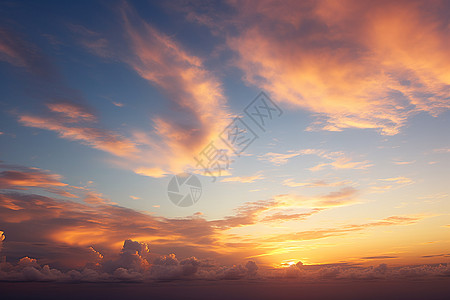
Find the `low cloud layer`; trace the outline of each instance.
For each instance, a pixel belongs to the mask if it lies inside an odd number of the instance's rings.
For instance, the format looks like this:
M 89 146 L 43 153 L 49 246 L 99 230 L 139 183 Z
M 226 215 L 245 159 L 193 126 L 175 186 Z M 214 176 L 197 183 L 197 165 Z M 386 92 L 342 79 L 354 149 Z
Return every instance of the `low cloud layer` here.
M 450 264 L 423 265 L 396 267 L 388 267 L 385 263 L 377 266 L 362 267 L 357 265 L 340 264 L 330 265 L 304 265 L 300 262 L 288 267 L 260 269 L 254 261 L 249 261 L 245 264 L 240 264 L 229 266 L 219 265 L 213 261 L 199 259 L 192 257 L 180 260 L 173 254 L 159 256 L 151 258 L 149 254 L 148 245 L 130 240 L 125 240 L 123 247 L 117 259 L 113 260 L 106 260 L 100 255 L 97 263 L 90 263 L 80 269 L 61 270 L 42 264 L 37 260 L 29 257 L 23 257 L 15 264 L 3 262 L 0 263 L 0 281 L 47 281 L 70 282 L 140 282 L 158 280 L 247 280 L 252 279 L 269 280 L 297 279 L 302 281 L 319 280 L 350 279 L 354 280 L 393 279 L 423 279 L 450 276 Z

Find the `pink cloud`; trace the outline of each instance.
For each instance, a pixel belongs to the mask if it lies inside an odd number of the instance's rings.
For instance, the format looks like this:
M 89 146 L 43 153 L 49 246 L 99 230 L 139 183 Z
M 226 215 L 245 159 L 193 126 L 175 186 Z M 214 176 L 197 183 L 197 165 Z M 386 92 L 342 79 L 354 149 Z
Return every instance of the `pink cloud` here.
M 136 146 L 133 142 L 117 133 L 110 131 L 94 127 L 88 127 L 85 125 L 70 124 L 74 121 L 70 118 L 69 122 L 61 120 L 56 117 L 50 117 L 36 116 L 25 114 L 19 115 L 19 122 L 26 126 L 54 131 L 58 133 L 63 138 L 83 143 L 92 147 L 112 154 L 121 157 L 130 156 L 137 151 Z M 77 114 L 75 111 L 73 114 Z
M 153 137 L 147 138 L 148 146 L 154 150 L 156 145 L 162 145 L 163 151 L 158 152 L 158 156 L 165 152 L 168 159 L 160 160 L 167 162 L 167 166 L 158 165 L 154 166 L 174 172 L 180 172 L 188 165 L 193 163 L 193 156 L 202 150 L 226 125 L 229 115 L 220 82 L 213 73 L 206 69 L 201 59 L 191 54 L 181 45 L 171 37 L 161 32 L 140 18 L 137 13 L 127 4 L 122 9 L 122 15 L 124 26 L 130 45 L 131 55 L 124 60 L 143 78 L 161 90 L 172 104 L 173 110 L 170 116 L 158 116 L 153 118 L 155 131 Z
M 447 29 L 450 21 L 443 12 L 447 9 L 444 2 L 410 1 L 360 1 L 348 0 L 337 3 L 326 1 L 289 1 L 282 4 L 271 0 L 265 1 L 231 1 L 237 12 L 232 22 L 223 21 L 229 27 L 237 27 L 237 35 L 226 34 L 229 47 L 237 53 L 235 64 L 244 71 L 244 78 L 247 82 L 267 91 L 276 99 L 294 107 L 306 109 L 317 115 L 316 120 L 308 129 L 338 131 L 348 128 L 370 128 L 380 130 L 382 134 L 392 135 L 397 133 L 410 116 L 423 110 L 434 116 L 450 108 L 448 97 L 450 79 L 448 66 L 450 62 L 448 54 L 449 42 Z

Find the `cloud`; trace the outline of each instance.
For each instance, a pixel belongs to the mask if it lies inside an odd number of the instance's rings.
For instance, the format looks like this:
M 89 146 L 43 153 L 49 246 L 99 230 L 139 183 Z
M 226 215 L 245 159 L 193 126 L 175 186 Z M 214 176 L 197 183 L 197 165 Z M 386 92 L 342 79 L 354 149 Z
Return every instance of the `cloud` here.
M 392 267 L 385 264 L 381 264 L 377 266 L 372 266 L 364 267 L 356 265 L 347 264 L 313 265 L 304 265 L 300 262 L 296 265 L 277 269 L 269 273 L 274 278 L 296 278 L 304 280 L 340 280 L 344 279 L 357 280 L 372 280 L 376 279 L 381 280 L 406 279 L 421 278 L 432 278 L 445 277 L 449 275 L 450 268 L 450 264 L 421 265 L 405 266 L 398 266 Z
M 125 63 L 141 77 L 161 91 L 169 104 L 170 112 L 154 114 L 151 120 L 153 128 L 147 129 L 136 128 L 131 130 L 131 137 L 126 137 L 122 134 L 104 129 L 93 123 L 97 119 L 94 114 L 85 114 L 87 110 L 60 103 L 47 105 L 52 115 L 40 116 L 25 114 L 19 115 L 19 121 L 26 126 L 55 131 L 63 138 L 80 142 L 85 145 L 110 153 L 119 158 L 111 160 L 117 166 L 133 170 L 136 174 L 157 178 L 163 177 L 171 173 L 177 173 L 196 168 L 194 157 L 225 128 L 230 116 L 220 82 L 213 73 L 206 69 L 202 60 L 193 55 L 172 37 L 162 32 L 141 18 L 138 13 L 128 3 L 122 3 L 118 10 L 123 39 L 118 45 L 117 39 L 107 39 L 100 33 L 80 25 L 70 24 L 69 29 L 78 36 L 78 42 L 92 53 L 104 58 L 110 58 Z M 113 104 L 120 107 L 123 103 L 113 102 Z
M 360 224 L 351 224 L 338 227 L 331 229 L 321 229 L 305 231 L 301 231 L 296 233 L 283 234 L 277 235 L 267 239 L 267 241 L 273 242 L 290 241 L 298 241 L 311 240 L 344 235 L 352 232 L 364 230 L 370 228 L 382 226 L 389 226 L 408 225 L 415 224 L 425 217 L 401 216 L 392 216 L 383 219 L 371 222 Z
M 3 231 L 0 231 L 0 255 L 2 254 L 1 251 L 2 251 L 3 243 L 3 242 L 5 239 L 6 238 Z M 0 258 L 1 260 L 1 255 Z
M 287 206 L 296 207 L 323 208 L 327 208 L 350 205 L 358 203 L 356 197 L 359 191 L 352 187 L 344 187 L 336 191 L 330 193 L 314 197 L 307 197 L 291 194 L 284 194 L 275 196 L 275 199 Z
M 424 258 L 428 258 L 441 257 L 450 257 L 450 253 L 445 253 L 447 254 L 442 254 L 428 255 L 424 255 L 420 257 Z
M 137 174 L 155 178 L 159 178 L 163 177 L 167 175 L 166 171 L 163 170 L 158 168 L 148 168 L 140 167 L 136 169 L 133 171 Z
M 83 199 L 86 203 L 94 205 L 99 205 L 103 204 L 110 203 L 109 199 L 107 199 L 100 193 L 92 191 L 88 191 Z
M 35 168 L 29 168 L 18 166 L 6 165 L 0 163 L 0 185 L 0 189 L 26 190 L 30 188 L 41 188 L 49 192 L 57 194 L 62 196 L 74 198 L 76 196 L 65 189 L 70 187 L 65 183 L 61 182 L 62 176 L 58 174 L 51 174 L 50 172 Z
M 64 82 L 63 78 L 48 58 L 42 53 L 38 47 L 25 41 L 16 33 L 0 27 L 0 60 L 4 60 L 15 66 L 27 69 L 33 76 L 33 80 L 38 80 L 40 89 L 35 90 L 33 96 L 38 96 L 45 104 L 47 111 L 42 114 L 29 114 L 25 112 L 16 113 L 19 122 L 25 126 L 53 131 L 58 133 L 60 137 L 79 142 L 97 149 L 119 156 L 129 156 L 136 151 L 136 145 L 126 138 L 115 132 L 99 128 L 93 124 L 98 120 L 90 108 L 85 104 L 78 92 L 71 89 Z
M 290 203 L 273 199 L 246 203 L 236 209 L 233 214 L 220 219 L 208 221 L 204 216 L 197 214 L 189 218 L 175 219 L 154 216 L 118 206 L 94 191 L 85 189 L 78 201 L 63 201 L 50 197 L 35 194 L 9 193 L 0 194 L 0 217 L 4 231 L 8 233 L 9 239 L 8 255 L 18 255 L 27 256 L 38 253 L 46 258 L 46 263 L 63 263 L 67 261 L 71 265 L 79 265 L 79 261 L 85 261 L 89 256 L 85 255 L 81 257 L 68 253 L 81 253 L 80 248 L 94 247 L 101 250 L 101 255 L 110 256 L 123 240 L 131 239 L 151 243 L 156 254 L 175 251 L 182 256 L 205 255 L 227 261 L 232 257 L 248 256 L 248 249 L 244 250 L 228 243 L 226 238 L 234 236 L 226 232 L 233 228 L 256 225 L 260 222 L 268 223 L 294 219 L 301 220 L 321 210 L 316 208 L 309 211 L 297 212 L 285 211 L 294 206 Z M 325 202 L 340 201 L 351 195 L 344 195 L 345 191 L 338 195 L 326 195 L 320 200 Z M 60 262 L 61 257 L 66 257 Z M 97 255 L 91 256 L 96 259 Z
M 296 182 L 292 179 L 287 179 L 283 181 L 283 185 L 290 187 L 333 187 L 347 185 L 351 184 L 353 183 L 349 180 L 344 180 L 331 182 L 331 181 L 319 179 L 318 180 L 314 180 L 307 182 Z
M 260 174 L 255 174 L 257 175 L 248 176 L 244 176 L 228 177 L 221 180 L 221 182 L 234 182 L 247 183 L 251 183 L 257 181 L 255 180 L 260 180 L 264 178 L 264 176 Z
M 331 161 L 329 162 L 320 163 L 313 167 L 309 168 L 309 170 L 314 171 L 318 171 L 323 169 L 329 167 L 336 169 L 365 169 L 374 166 L 368 160 L 356 162 L 354 161 L 341 151 L 329 151 L 321 149 L 305 149 L 296 151 L 291 150 L 286 153 L 275 153 L 271 152 L 260 156 L 258 158 L 263 161 L 268 161 L 272 163 L 277 166 L 285 164 L 289 161 L 288 160 L 299 156 L 308 155 L 315 155 L 319 157 Z
M 391 259 L 400 258 L 397 256 L 382 255 L 378 255 L 376 256 L 371 256 L 363 257 L 360 259 L 368 260 L 372 260 L 387 259 Z
M 68 123 L 85 121 L 90 122 L 97 120 L 96 116 L 92 113 L 85 107 L 79 104 L 68 102 L 58 101 L 60 102 L 55 102 L 47 103 L 46 105 L 51 112 L 59 113 L 60 118 L 64 118 L 64 121 Z
M 410 178 L 402 176 L 398 176 L 400 177 L 396 177 L 388 178 L 378 179 L 379 182 L 374 184 L 370 189 L 374 192 L 384 192 L 391 189 L 403 187 L 414 183 L 414 181 Z M 381 182 L 383 185 L 378 184 Z
M 81 142 L 81 143 L 117 156 L 122 157 L 132 156 L 137 151 L 135 143 L 115 132 L 94 127 L 89 127 L 82 123 L 80 124 L 77 123 L 73 124 L 72 117 L 68 122 L 64 119 L 62 120 L 54 116 L 45 117 L 26 114 L 21 114 L 18 119 L 21 124 L 25 126 L 49 130 L 57 132 L 61 138 Z
M 433 152 L 438 153 L 450 153 L 450 148 L 437 148 L 439 149 L 434 149 Z
M 114 53 L 113 53 L 107 39 L 101 36 L 101 34 L 89 29 L 84 26 L 77 24 L 69 24 L 68 27 L 76 36 L 78 43 L 90 52 L 101 57 L 106 58 L 112 58 Z
M 4 61 L 16 67 L 23 68 L 35 75 L 48 79 L 55 79 L 55 70 L 44 55 L 39 50 L 39 49 L 32 44 L 27 42 L 16 32 L 7 28 L 0 27 L 0 61 Z
M 192 158 L 197 154 L 226 127 L 229 116 L 220 81 L 213 74 L 205 68 L 201 59 L 191 54 L 172 38 L 157 29 L 140 18 L 137 12 L 125 3 L 121 10 L 121 14 L 131 54 L 123 60 L 140 76 L 156 87 L 160 89 L 172 106 L 171 115 L 154 116 L 152 120 L 155 125 L 154 137 L 148 138 L 148 147 L 153 148 L 157 145 L 163 145 L 164 150 L 157 153 L 168 153 L 166 159 L 159 160 L 166 162 L 167 166 L 158 167 L 175 173 L 183 171 L 186 166 L 193 163 Z
M 388 182 L 392 182 L 398 184 L 408 184 L 413 183 L 413 180 L 409 178 L 402 176 L 398 177 L 390 178 L 378 179 L 381 181 Z
M 273 199 L 248 202 L 236 208 L 233 216 L 228 216 L 221 220 L 211 221 L 213 225 L 223 229 L 227 229 L 253 225 L 261 223 L 280 222 L 295 220 L 303 220 L 326 209 L 342 206 L 351 205 L 358 203 L 356 198 L 358 191 L 351 187 L 345 187 L 337 191 L 322 195 L 309 197 L 291 194 L 276 195 Z
M 113 272 L 117 275 L 122 278 L 130 271 L 137 272 L 141 272 L 145 271 L 149 269 L 150 265 L 146 258 L 149 256 L 149 250 L 147 244 L 134 241 L 127 239 L 124 243 L 121 251 L 118 258 L 114 260 L 109 260 L 102 263 L 102 270 L 109 272 Z
M 422 265 L 389 267 L 385 264 L 365 267 L 349 264 L 305 265 L 300 261 L 287 267 L 273 268 L 261 268 L 253 261 L 247 261 L 246 265 L 238 264 L 230 266 L 218 265 L 208 260 L 191 257 L 180 260 L 173 254 L 158 256 L 153 259 L 151 263 L 144 257 L 140 249 L 128 249 L 129 244 L 142 244 L 127 239 L 117 261 L 101 261 L 97 264 L 87 266 L 77 269 L 61 270 L 42 264 L 37 260 L 29 257 L 23 257 L 15 264 L 5 263 L 0 271 L 0 281 L 42 281 L 75 282 L 147 282 L 158 280 L 230 280 L 257 279 L 267 280 L 271 282 L 287 279 L 313 280 L 312 281 L 349 279 L 354 280 L 370 280 L 377 279 L 381 280 L 446 277 L 450 275 L 450 268 L 449 264 Z
M 53 268 L 48 265 L 43 265 L 36 259 L 25 256 L 15 264 L 5 263 L 0 270 L 0 280 L 5 281 L 51 281 L 74 282 L 119 282 L 126 281 L 139 282 L 155 280 L 170 280 L 191 279 L 210 280 L 256 278 L 258 267 L 254 261 L 249 261 L 243 266 L 239 264 L 231 266 L 223 266 L 217 265 L 206 259 L 199 259 L 191 257 L 180 260 L 173 254 L 157 256 L 151 259 L 147 245 L 131 240 L 126 240 L 117 259 L 113 260 L 103 260 L 102 256 L 97 264 L 89 264 L 77 269 L 62 270 Z
M 294 220 L 303 220 L 315 214 L 320 212 L 324 209 L 319 208 L 315 208 L 308 212 L 304 213 L 286 213 L 282 212 L 274 213 L 265 217 L 260 221 L 264 222 L 282 222 Z
M 168 249 L 177 250 L 180 255 L 201 254 L 221 257 L 220 250 L 225 246 L 218 240 L 221 234 L 212 222 L 207 221 L 199 216 L 182 219 L 169 219 L 161 217 L 156 217 L 112 204 L 97 196 L 84 201 L 96 204 L 95 208 L 82 202 L 64 201 L 34 194 L 2 193 L 0 197 L 0 218 L 2 222 L 2 230 L 8 233 L 9 238 L 8 257 L 23 252 L 23 256 L 39 254 L 46 258 L 47 263 L 63 263 L 76 264 L 75 260 L 85 261 L 85 257 L 60 260 L 62 256 L 67 257 L 66 253 L 79 252 L 79 248 L 93 247 L 101 250 L 102 254 L 106 256 L 111 255 L 122 241 L 131 238 L 152 243 L 155 252 L 163 253 Z
M 301 155 L 306 154 L 307 151 L 304 150 L 296 151 L 291 150 L 284 154 L 282 153 L 276 153 L 270 152 L 265 154 L 261 156 L 259 156 L 259 159 L 264 161 L 264 160 L 268 161 L 277 166 L 279 166 L 287 163 L 289 159 L 294 158 Z
M 150 259 L 145 255 L 133 255 L 134 251 L 145 253 L 140 247 L 142 243 L 151 244 L 154 254 L 175 253 L 182 257 L 210 257 L 228 263 L 251 256 L 270 255 L 277 241 L 303 240 L 307 239 L 311 240 L 350 233 L 377 226 L 388 226 L 414 224 L 421 217 L 395 216 L 363 224 L 352 224 L 334 228 L 322 228 L 299 233 L 292 230 L 277 235 L 265 234 L 258 236 L 244 234 L 261 226 L 271 226 L 275 223 L 304 220 L 324 210 L 357 203 L 358 191 L 351 187 L 345 187 L 328 193 L 315 196 L 279 195 L 270 199 L 244 203 L 234 210 L 232 214 L 219 219 L 207 220 L 205 215 L 197 214 L 184 218 L 166 218 L 125 208 L 112 203 L 101 194 L 90 189 L 73 187 L 61 182 L 59 177 L 48 172 L 24 167 L 1 165 L 8 170 L 14 170 L 32 174 L 17 182 L 11 181 L 11 176 L 6 173 L 2 184 L 21 189 L 30 186 L 44 188 L 50 187 L 69 189 L 79 198 L 72 201 L 65 201 L 49 196 L 37 195 L 34 190 L 32 194 L 5 191 L 0 194 L 0 218 L 2 222 L 2 231 L 8 234 L 8 246 L 4 254 L 13 259 L 18 259 L 26 256 L 40 258 L 44 263 L 61 268 L 71 268 L 89 264 L 97 264 L 98 260 L 111 261 L 109 270 L 121 268 L 137 273 L 138 267 L 131 268 L 131 263 L 143 266 L 147 264 L 140 258 Z M 123 276 L 133 278 L 136 274 L 123 271 L 117 271 Z M 128 242 L 123 248 L 123 242 L 130 239 L 140 244 Z M 116 255 L 121 246 L 122 254 Z M 240 272 L 239 268 L 229 272 Z
M 227 38 L 227 44 L 236 54 L 235 65 L 244 72 L 243 78 L 249 83 L 269 92 L 273 98 L 289 105 L 307 110 L 316 115 L 316 120 L 308 130 L 319 130 L 340 131 L 347 128 L 378 129 L 382 134 L 395 135 L 412 115 L 424 110 L 434 116 L 450 108 L 448 97 L 450 80 L 448 65 L 450 61 L 446 51 L 449 47 L 448 31 L 449 21 L 444 11 L 448 10 L 448 4 L 441 0 L 431 4 L 426 1 L 379 1 L 375 2 L 350 0 L 337 3 L 326 1 L 289 1 L 280 5 L 275 1 L 230 1 L 235 12 L 221 21 L 225 28 L 222 34 Z
M 354 203 L 357 192 L 351 188 L 344 188 L 337 191 L 311 198 L 277 197 L 273 199 L 246 203 L 236 209 L 232 215 L 219 219 L 207 221 L 200 213 L 187 218 L 169 218 L 159 217 L 125 208 L 108 202 L 94 201 L 95 207 L 79 201 L 64 201 L 34 194 L 9 193 L 0 194 L 0 218 L 2 222 L 2 229 L 8 236 L 8 246 L 3 248 L 3 252 L 12 262 L 26 256 L 32 258 L 38 257 L 43 263 L 52 267 L 32 267 L 36 270 L 27 269 L 26 276 L 13 267 L 7 275 L 0 273 L 0 277 L 10 280 L 21 278 L 28 280 L 60 280 L 54 278 L 52 268 L 57 268 L 63 275 L 64 280 L 98 281 L 139 281 L 151 279 L 184 279 L 188 278 L 221 279 L 233 279 L 255 277 L 255 267 L 251 264 L 245 267 L 235 262 L 252 256 L 270 255 L 271 251 L 278 248 L 280 242 L 311 240 L 343 235 L 382 226 L 393 226 L 414 224 L 424 218 L 419 216 L 393 216 L 365 223 L 341 225 L 333 228 L 321 228 L 298 232 L 294 231 L 256 236 L 229 231 L 238 228 L 296 220 L 303 220 L 326 209 Z M 215 258 L 222 263 L 231 263 L 235 266 L 224 266 L 208 267 L 209 263 L 197 257 Z M 184 259 L 176 259 L 175 255 L 162 255 L 165 253 L 175 253 Z M 75 269 L 69 273 L 65 270 Z
M 394 161 L 393 163 L 397 165 L 406 165 L 413 164 L 417 161 L 415 160 L 411 161 Z

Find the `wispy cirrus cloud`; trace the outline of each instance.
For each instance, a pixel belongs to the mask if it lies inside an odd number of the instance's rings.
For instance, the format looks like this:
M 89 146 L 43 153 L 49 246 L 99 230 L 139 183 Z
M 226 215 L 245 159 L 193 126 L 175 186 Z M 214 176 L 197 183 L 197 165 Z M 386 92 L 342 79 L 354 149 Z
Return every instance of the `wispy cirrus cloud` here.
M 124 36 L 123 45 L 127 50 L 120 54 L 113 51 L 109 41 L 100 33 L 80 25 L 70 24 L 69 29 L 79 37 L 79 42 L 93 54 L 125 62 L 130 67 L 140 76 L 159 89 L 170 103 L 172 111 L 166 114 L 152 115 L 153 129 L 139 128 L 131 129 L 129 135 L 106 129 L 101 125 L 96 114 L 77 93 L 66 86 L 60 76 L 54 76 L 46 79 L 50 88 L 40 96 L 46 104 L 47 111 L 43 113 L 17 112 L 18 120 L 22 125 L 56 132 L 62 138 L 77 142 L 111 154 L 119 159 L 113 161 L 116 165 L 133 170 L 137 174 L 153 177 L 162 177 L 169 173 L 180 172 L 189 167 L 194 167 L 193 156 L 199 153 L 225 127 L 229 114 L 220 82 L 213 73 L 206 69 L 201 59 L 191 54 L 173 38 L 160 31 L 142 19 L 136 11 L 128 4 L 123 2 L 119 10 Z M 0 46 L 1 59 L 18 67 L 26 68 L 37 77 L 41 69 L 57 73 L 50 61 L 36 46 L 26 42 L 7 30 L 1 29 L 0 34 Z
M 450 153 L 450 147 L 446 147 L 448 148 L 442 148 L 434 149 L 433 152 L 438 153 Z
M 415 160 L 411 161 L 394 161 L 392 162 L 396 165 L 408 165 L 413 164 L 417 161 Z
M 113 131 L 98 128 L 94 126 L 87 126 L 87 124 L 79 123 L 74 124 L 73 120 L 68 121 L 52 116 L 39 116 L 28 114 L 22 114 L 17 118 L 21 124 L 25 126 L 48 130 L 57 132 L 61 138 L 81 142 L 81 143 L 92 147 L 112 154 L 118 156 L 128 157 L 137 152 L 136 144 L 132 141 Z
M 45 113 L 39 113 L 15 112 L 20 123 L 25 126 L 48 130 L 56 132 L 63 138 L 79 142 L 97 149 L 119 156 L 129 156 L 136 151 L 136 145 L 131 141 L 120 134 L 103 128 L 95 123 L 99 120 L 92 109 L 87 105 L 78 92 L 65 85 L 64 80 L 50 60 L 36 45 L 26 41 L 17 33 L 0 27 L 0 59 L 5 61 L 17 67 L 23 68 L 30 72 L 35 80 L 42 81 L 43 85 L 49 88 L 34 91 L 38 98 L 42 100 L 46 107 Z
M 370 228 L 384 226 L 401 226 L 412 225 L 425 218 L 424 216 L 392 216 L 383 219 L 361 224 L 355 224 L 345 225 L 337 228 L 331 229 L 321 229 L 306 231 L 302 231 L 294 233 L 277 235 L 270 238 L 267 240 L 273 242 L 294 240 L 298 241 L 303 240 L 319 239 L 334 236 L 344 235 L 352 232 L 364 230 Z
M 351 185 L 353 181 L 347 180 L 334 180 L 336 181 L 319 179 L 315 180 L 311 180 L 307 182 L 297 182 L 293 180 L 295 179 L 290 178 L 283 181 L 283 185 L 291 187 L 333 187 L 347 185 Z
M 244 176 L 227 177 L 223 179 L 222 178 L 221 182 L 233 182 L 248 183 L 252 183 L 258 180 L 264 179 L 264 176 L 261 174 L 254 174 L 256 175 Z
M 77 38 L 78 43 L 90 52 L 101 57 L 106 58 L 112 58 L 114 54 L 109 43 L 107 39 L 100 34 L 100 33 L 93 30 L 87 28 L 79 24 L 68 24 L 69 30 L 76 35 L 76 40 Z
M 24 68 L 29 72 L 45 79 L 55 80 L 55 70 L 45 55 L 41 53 L 40 49 L 31 43 L 27 42 L 18 32 L 5 27 L 0 27 L 0 61 L 4 61 L 16 67 Z
M 152 120 L 155 125 L 154 136 L 148 138 L 150 147 L 160 144 L 164 145 L 165 150 L 159 153 L 166 153 L 171 158 L 164 160 L 169 163 L 165 168 L 173 172 L 179 172 L 187 165 L 192 163 L 192 157 L 200 151 L 223 130 L 229 117 L 225 99 L 220 82 L 213 73 L 206 69 L 201 59 L 191 54 L 175 40 L 140 18 L 137 12 L 127 4 L 124 4 L 121 10 L 121 14 L 131 53 L 124 61 L 143 78 L 161 90 L 167 97 L 174 109 L 170 115 L 155 116 Z
M 340 189 L 326 194 L 313 197 L 307 197 L 299 195 L 293 194 L 283 194 L 275 196 L 275 199 L 279 201 L 285 205 L 289 207 L 324 208 L 328 208 L 341 206 L 352 205 L 358 203 L 358 190 L 352 187 L 344 187 Z
M 397 176 L 399 177 L 394 177 L 378 179 L 378 182 L 373 183 L 373 184 L 370 188 L 372 192 L 381 193 L 386 191 L 389 190 L 403 187 L 414 183 L 414 180 L 410 178 L 403 176 Z
M 289 160 L 299 156 L 308 155 L 315 155 L 321 158 L 326 160 L 326 162 L 320 163 L 308 169 L 312 171 L 317 171 L 321 170 L 325 168 L 342 169 L 366 169 L 374 165 L 367 160 L 363 161 L 354 161 L 345 153 L 341 151 L 329 151 L 322 149 L 303 149 L 297 151 L 291 150 L 286 153 L 275 153 L 271 152 L 260 156 L 257 158 L 263 161 L 267 161 L 277 166 L 281 165 L 286 164 Z
M 52 130 L 60 132 L 66 136 L 72 136 L 83 143 L 126 159 L 115 161 L 116 165 L 132 169 L 137 174 L 158 178 L 170 173 L 181 172 L 188 168 L 195 168 L 193 157 L 198 153 L 223 130 L 230 115 L 227 107 L 220 80 L 204 66 L 202 59 L 192 54 L 173 37 L 166 34 L 140 17 L 138 12 L 128 3 L 122 3 L 118 10 L 122 28 L 123 38 L 120 48 L 126 49 L 119 53 L 111 50 L 114 42 L 107 39 L 101 33 L 80 25 L 70 24 L 69 27 L 74 34 L 78 35 L 78 40 L 85 49 L 98 56 L 124 62 L 141 77 L 164 94 L 170 105 L 170 112 L 151 116 L 152 129 L 138 128 L 131 129 L 130 138 L 125 138 L 111 132 L 103 132 L 104 135 L 112 135 L 105 140 L 113 142 L 116 149 L 98 143 L 96 136 L 99 130 L 94 130 L 93 136 L 87 136 L 87 131 L 65 134 L 63 132 L 76 130 L 65 128 L 68 126 L 53 126 Z M 117 106 L 123 106 L 123 103 L 113 102 Z M 26 124 L 37 125 L 30 121 Z

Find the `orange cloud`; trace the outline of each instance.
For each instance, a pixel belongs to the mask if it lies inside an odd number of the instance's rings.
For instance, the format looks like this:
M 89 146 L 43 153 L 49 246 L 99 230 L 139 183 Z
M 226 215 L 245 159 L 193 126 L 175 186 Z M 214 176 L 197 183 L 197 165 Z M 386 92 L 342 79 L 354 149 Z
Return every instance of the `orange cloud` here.
M 321 149 L 302 149 L 304 150 L 295 151 L 291 150 L 284 154 L 282 153 L 274 153 L 270 152 L 259 157 L 259 159 L 264 161 L 268 161 L 278 166 L 279 165 L 286 164 L 288 160 L 302 155 L 315 155 L 319 157 L 330 161 L 331 162 L 321 163 L 308 169 L 312 171 L 317 171 L 321 170 L 326 167 L 331 167 L 335 169 L 365 169 L 374 166 L 367 160 L 358 162 L 352 161 L 344 152 L 340 151 L 336 151 L 332 152 Z
M 125 4 L 122 10 L 122 16 L 132 55 L 125 60 L 140 76 L 160 89 L 178 112 L 172 111 L 170 116 L 160 116 L 152 118 L 155 125 L 155 137 L 147 138 L 149 147 L 153 148 L 162 145 L 163 151 L 158 152 L 159 157 L 157 167 L 175 172 L 182 172 L 186 166 L 193 163 L 193 157 L 198 153 L 225 128 L 229 116 L 226 105 L 226 101 L 219 80 L 204 67 L 201 59 L 188 53 L 185 49 L 172 38 L 161 32 L 140 18 L 136 12 L 129 6 Z M 166 166 L 160 166 L 162 161 L 166 162 Z M 167 159 L 161 159 L 160 155 L 165 155 Z
M 247 183 L 251 183 L 264 178 L 264 176 L 260 174 L 255 174 L 257 175 L 247 176 L 242 176 L 230 177 L 222 179 L 221 182 L 234 182 Z
M 349 187 L 344 187 L 335 192 L 331 192 L 327 194 L 314 197 L 306 197 L 292 194 L 288 194 L 278 195 L 274 198 L 284 206 L 289 207 L 298 207 L 321 208 L 328 208 L 340 206 L 352 205 L 357 203 L 356 197 L 358 192 L 355 188 Z
M 235 35 L 227 34 L 227 43 L 237 54 L 236 65 L 244 71 L 246 81 L 270 92 L 273 98 L 295 107 L 306 109 L 317 115 L 317 119 L 308 130 L 320 129 L 338 131 L 348 128 L 370 128 L 380 130 L 382 134 L 392 135 L 397 133 L 411 115 L 419 111 L 425 111 L 434 116 L 450 107 L 449 99 L 450 67 L 448 29 L 449 24 L 444 1 L 408 1 L 364 1 L 348 0 L 337 3 L 330 1 L 289 1 L 281 3 L 268 1 L 232 1 L 238 12 L 234 22 L 223 23 L 236 25 L 239 33 Z
M 291 240 L 292 241 L 319 239 L 333 236 L 337 236 L 347 234 L 351 232 L 364 230 L 373 227 L 386 226 L 411 225 L 416 223 L 425 217 L 394 216 L 392 216 L 383 219 L 371 222 L 360 224 L 355 224 L 345 225 L 337 228 L 331 229 L 322 229 L 285 234 L 278 235 L 270 238 L 267 240 L 272 242 L 283 241 L 283 242 Z
M 352 184 L 353 183 L 349 180 L 335 181 L 333 182 L 325 180 L 314 180 L 307 182 L 296 182 L 292 179 L 287 179 L 283 181 L 283 185 L 291 187 L 333 187 Z
M 74 103 L 66 102 L 53 102 L 46 104 L 50 111 L 58 113 L 65 118 L 66 123 L 67 122 L 93 121 L 96 121 L 96 117 L 86 109 L 87 108 L 82 106 Z
M 62 176 L 44 171 L 37 168 L 28 168 L 17 166 L 6 165 L 0 164 L 0 169 L 7 169 L 0 172 L 0 189 L 26 190 L 30 188 L 41 188 L 46 191 L 66 197 L 75 198 L 76 196 L 68 191 L 69 187 L 68 184 L 61 182 Z
M 151 177 L 156 178 L 158 178 L 166 176 L 166 172 L 161 169 L 157 168 L 145 168 L 141 167 L 136 169 L 133 171 L 137 174 Z
M 374 186 L 370 187 L 373 192 L 384 192 L 391 189 L 396 188 L 405 187 L 403 186 L 409 185 L 414 183 L 414 181 L 410 178 L 402 176 L 398 176 L 400 177 L 385 178 L 383 179 L 379 179 L 377 180 L 385 185 L 381 185 L 378 183 L 374 183 Z
M 112 154 L 118 156 L 131 156 L 137 151 L 135 143 L 120 135 L 111 131 L 100 129 L 99 128 L 82 126 L 75 124 L 70 125 L 73 121 L 72 117 L 68 122 L 55 117 L 48 117 L 34 116 L 26 114 L 19 115 L 19 122 L 26 126 L 54 131 L 58 133 L 63 138 L 83 143 L 92 147 Z M 73 111 L 72 116 L 76 116 L 80 117 L 79 113 Z M 54 112 L 55 106 L 50 106 Z

